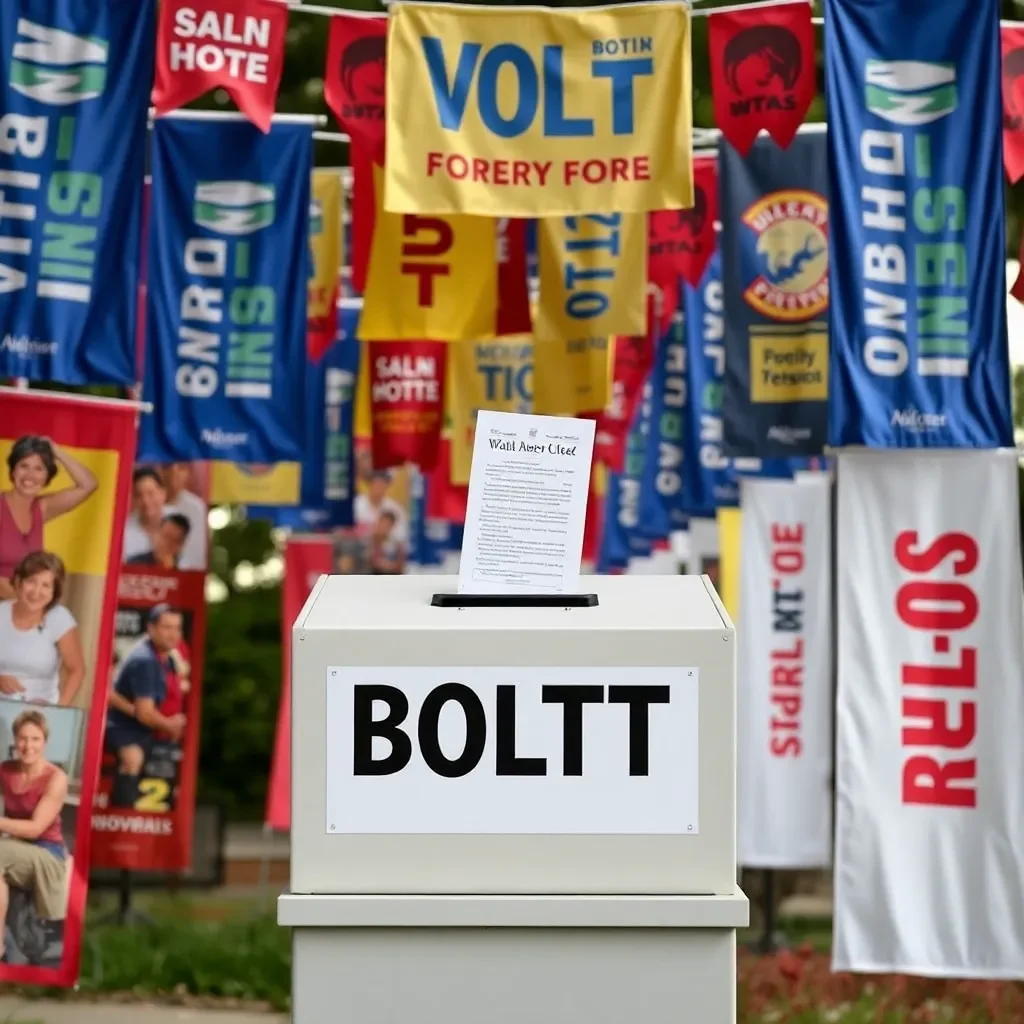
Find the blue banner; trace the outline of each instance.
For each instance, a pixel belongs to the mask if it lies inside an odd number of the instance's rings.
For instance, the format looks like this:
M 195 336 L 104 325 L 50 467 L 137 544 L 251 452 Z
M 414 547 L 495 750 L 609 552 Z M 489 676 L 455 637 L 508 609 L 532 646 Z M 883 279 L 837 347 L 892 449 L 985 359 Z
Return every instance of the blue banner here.
M 137 287 L 148 102 L 155 48 L 155 0 L 3 0 L 0 4 L 0 246 L 0 376 L 78 385 L 103 383 L 132 386 L 136 381 Z
M 942 3 L 907 3 L 903 0 L 826 0 L 827 91 L 832 109 L 843 111 L 829 126 L 831 191 L 832 335 L 830 445 L 890 448 L 997 447 L 1013 445 L 1005 288 L 1005 217 L 1002 148 L 999 6 L 998 0 L 946 0 Z
M 686 388 L 686 350 L 681 317 L 676 317 L 666 333 L 658 342 L 653 367 L 647 384 L 650 413 L 647 428 L 639 497 L 639 531 L 641 535 L 657 539 L 668 537 L 671 532 L 687 529 L 688 519 L 683 510 L 684 452 L 684 420 L 687 401 Z
M 353 511 L 355 476 L 353 433 L 355 388 L 359 370 L 360 348 L 356 332 L 359 311 L 339 308 L 339 338 L 324 354 L 319 362 L 307 364 L 307 391 L 305 405 L 307 443 L 301 466 L 301 503 L 294 507 L 249 506 L 249 517 L 270 520 L 276 526 L 308 531 L 324 530 L 355 525 Z
M 157 461 L 212 460 L 267 463 L 302 459 L 306 427 L 300 414 L 306 386 L 306 289 L 309 272 L 308 229 L 312 140 L 309 126 L 276 123 L 267 136 L 249 122 L 196 122 L 160 118 L 154 126 L 144 398 L 154 404 L 153 413 L 142 416 L 139 456 Z
M 415 467 L 410 466 L 411 485 L 410 492 L 410 548 L 409 561 L 417 565 L 434 567 L 442 565 L 446 554 L 451 548 L 451 525 L 445 521 L 427 518 L 426 513 L 430 482 L 430 478 Z
M 724 446 L 727 454 L 737 457 L 780 458 L 821 454 L 827 439 L 829 350 L 828 333 L 829 283 L 827 146 L 823 132 L 799 134 L 785 151 L 767 137 L 758 138 L 745 159 L 723 138 L 719 150 L 722 281 L 724 298 L 726 361 L 723 400 Z
M 638 405 L 626 444 L 623 473 L 608 472 L 602 535 L 596 569 L 598 573 L 606 573 L 611 569 L 628 567 L 629 558 L 649 556 L 652 549 L 652 539 L 640 532 L 640 494 L 652 405 L 649 378 L 644 385 L 644 394 Z
M 723 454 L 723 430 L 722 409 L 725 368 L 725 325 L 720 254 L 716 249 L 697 288 L 682 284 L 683 325 L 686 348 L 686 396 L 683 438 L 683 512 L 693 518 L 713 518 L 718 507 L 736 507 L 739 503 L 739 481 L 741 476 L 791 477 L 793 467 L 788 459 L 728 458 Z

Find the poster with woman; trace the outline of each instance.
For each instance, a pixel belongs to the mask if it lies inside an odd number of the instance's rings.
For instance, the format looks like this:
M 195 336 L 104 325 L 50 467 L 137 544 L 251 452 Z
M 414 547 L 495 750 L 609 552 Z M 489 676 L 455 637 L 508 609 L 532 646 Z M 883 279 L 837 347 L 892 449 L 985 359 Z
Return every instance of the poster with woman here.
M 159 567 L 125 565 L 120 576 L 113 663 L 107 699 L 106 729 L 93 819 L 92 860 L 95 867 L 143 871 L 185 871 L 191 866 L 205 625 L 205 572 L 178 572 Z
M 116 583 L 128 505 L 137 416 L 134 403 L 51 392 L 0 389 L 0 792 L 0 982 L 72 986 L 78 975 L 89 863 L 91 812 L 99 760 L 116 609 Z

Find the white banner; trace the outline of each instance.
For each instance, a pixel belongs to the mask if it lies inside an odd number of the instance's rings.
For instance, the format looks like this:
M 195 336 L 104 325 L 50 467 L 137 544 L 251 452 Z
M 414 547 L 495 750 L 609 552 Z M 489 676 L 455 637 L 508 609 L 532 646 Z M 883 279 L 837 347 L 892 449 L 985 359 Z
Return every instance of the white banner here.
M 743 479 L 741 484 L 740 607 L 738 622 L 738 860 L 743 867 L 796 869 L 826 866 L 831 863 L 832 825 L 831 783 L 833 706 L 831 624 L 830 479 L 823 474 L 800 480 Z
M 837 815 L 833 968 L 841 971 L 896 972 L 939 977 L 999 979 L 1024 978 L 1024 593 L 1022 587 L 1017 460 L 1011 453 L 965 452 L 859 452 L 839 455 Z

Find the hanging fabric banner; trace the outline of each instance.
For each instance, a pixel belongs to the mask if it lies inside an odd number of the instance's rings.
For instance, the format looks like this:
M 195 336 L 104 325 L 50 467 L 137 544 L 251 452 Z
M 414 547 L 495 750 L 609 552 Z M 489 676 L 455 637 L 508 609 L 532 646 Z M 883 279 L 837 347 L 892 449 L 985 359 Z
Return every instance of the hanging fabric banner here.
M 385 213 L 381 208 L 381 170 L 375 169 L 377 207 L 359 336 L 364 341 L 411 341 L 425 339 L 440 341 L 466 341 L 494 335 L 498 303 L 498 245 L 496 220 L 479 217 L 431 217 Z
M 723 136 L 745 157 L 759 132 L 763 129 L 783 150 L 790 146 L 816 95 L 816 70 L 815 41 L 811 5 L 803 0 L 796 0 L 791 4 L 765 6 L 732 12 L 727 9 L 710 13 L 708 29 L 708 47 L 715 118 Z
M 498 291 L 495 333 L 497 337 L 532 333 L 532 321 L 529 291 L 529 278 L 527 266 L 526 221 L 520 219 L 500 218 L 497 222 L 498 262 L 497 273 Z
M 796 480 L 743 480 L 740 582 L 742 613 L 737 626 L 738 863 L 747 868 L 800 869 L 828 866 L 831 862 L 832 832 L 832 773 L 833 670 L 831 635 L 831 480 L 820 474 Z
M 210 462 L 210 500 L 215 505 L 234 505 L 297 506 L 300 500 L 301 463 L 294 461 L 269 464 L 253 464 L 222 462 Z
M 461 526 L 465 521 L 468 498 L 468 485 L 452 483 L 452 454 L 453 444 L 449 436 L 442 436 L 438 460 L 433 471 L 429 475 L 426 500 L 426 514 L 428 518 L 440 520 Z M 460 541 L 455 550 L 462 550 Z M 449 368 L 449 381 L 453 378 Z
M 141 418 L 140 456 L 158 461 L 199 460 L 270 463 L 300 459 L 305 441 L 302 418 L 295 415 L 304 398 L 306 355 L 306 290 L 309 274 L 308 231 L 312 142 L 309 126 L 279 123 L 265 136 L 245 122 L 216 123 L 157 120 L 152 132 L 152 216 L 150 238 L 147 327 L 149 346 L 142 394 L 155 408 Z
M 837 199 L 830 212 L 830 246 L 834 266 L 832 298 L 832 375 L 829 411 L 829 443 L 835 447 L 913 448 L 996 447 L 1013 445 L 1006 314 L 1004 185 L 1001 158 L 1002 108 L 998 0 L 957 0 L 912 11 L 893 0 L 871 4 L 858 0 L 826 0 L 825 19 L 827 94 L 844 116 L 829 127 L 831 190 Z
M 682 468 L 682 510 L 688 516 L 711 519 L 719 507 L 736 505 L 739 500 L 740 474 L 788 476 L 788 468 L 779 466 L 785 460 L 763 460 L 755 458 L 728 459 L 723 453 L 722 397 L 725 372 L 725 327 L 720 254 L 716 251 L 709 263 L 703 279 L 697 288 L 684 287 L 685 389 Z
M 385 154 L 385 89 L 387 49 L 387 16 L 373 17 L 346 15 L 340 11 L 338 15 L 330 18 L 330 23 L 324 83 L 324 98 L 343 131 L 349 135 L 353 149 L 357 149 L 367 158 L 383 165 Z
M 311 269 L 307 299 L 307 357 L 315 362 L 337 338 L 337 303 L 339 295 L 341 266 L 343 261 L 342 247 L 343 192 L 340 174 L 335 171 L 316 170 L 312 176 L 309 232 Z
M 291 648 L 292 626 L 321 575 L 329 575 L 335 571 L 330 537 L 289 537 L 284 544 L 284 570 L 281 588 L 282 685 L 269 778 L 264 824 L 271 830 L 289 832 L 291 823 L 291 713 Z
M 598 418 L 596 426 L 594 460 L 617 472 L 622 470 L 625 456 L 626 440 L 634 419 L 634 413 L 641 396 L 644 382 L 653 364 L 655 353 L 655 340 L 651 333 L 638 336 L 613 338 L 612 377 L 608 403 Z
M 649 215 L 648 238 L 648 278 L 674 306 L 677 302 L 679 282 L 683 280 L 693 287 L 697 286 L 712 255 L 716 250 L 715 223 L 718 219 L 718 181 L 717 158 L 694 159 L 694 203 L 690 209 L 675 211 L 657 211 Z M 671 317 L 674 309 L 663 311 L 663 317 Z
M 571 341 L 534 342 L 533 412 L 541 415 L 598 416 L 608 403 L 610 390 L 610 340 L 605 337 L 589 337 Z
M 838 457 L 838 596 L 837 807 L 833 970 L 891 972 L 946 978 L 1017 979 L 1024 977 L 1024 848 L 1019 839 L 1024 813 L 1024 749 L 1019 740 L 1024 717 L 1024 650 L 1018 471 L 1016 453 L 840 453 Z
M 202 669 L 205 641 L 205 570 L 189 572 L 126 564 L 119 579 L 114 660 L 100 774 L 92 821 L 92 864 L 98 868 L 135 871 L 184 872 L 191 868 L 201 713 Z M 160 673 L 158 686 L 152 686 L 155 665 Z
M 426 470 L 432 469 L 437 460 L 445 407 L 444 400 L 447 344 L 435 341 L 401 342 L 369 342 L 373 464 L 375 469 L 385 469 L 409 463 Z
M 350 144 L 350 156 L 352 171 L 351 237 L 351 286 L 359 296 L 365 293 L 368 271 L 376 220 L 376 201 L 374 187 L 375 165 L 367 154 L 362 153 L 357 145 Z
M 320 530 L 353 526 L 354 477 L 355 473 L 353 432 L 354 402 L 361 350 L 359 341 L 343 329 L 337 341 L 318 363 L 309 363 L 305 411 L 308 442 L 299 469 L 299 497 L 297 505 L 249 505 L 246 512 L 249 518 L 269 520 L 274 525 L 302 531 Z
M 733 457 L 771 458 L 821 454 L 826 441 L 829 391 L 828 313 L 829 309 L 829 226 L 827 148 L 824 133 L 810 132 L 799 135 L 785 152 L 769 139 L 758 139 L 745 159 L 723 140 L 719 152 L 720 195 L 723 229 L 720 240 L 725 307 L 730 311 L 725 321 L 726 358 L 723 400 L 724 446 Z
M 681 3 L 640 3 L 586 10 L 457 6 L 415 2 L 398 5 L 389 16 L 387 95 L 388 156 L 385 208 L 391 212 L 523 217 L 644 212 L 688 207 L 692 204 L 690 23 L 687 7 Z
M 137 409 L 134 403 L 49 392 L 0 390 L 0 461 L 9 468 L 0 497 L 0 676 L 5 677 L 0 704 L 0 746 L 7 753 L 0 767 L 0 793 L 5 809 L 0 824 L 0 872 L 9 886 L 0 981 L 11 984 L 72 987 L 78 978 L 89 873 L 90 834 L 108 694 L 117 603 L 117 585 L 132 475 Z M 40 835 L 31 815 L 46 798 L 59 811 Z M 46 772 L 46 785 L 25 791 L 18 780 L 23 770 Z
M 534 333 L 539 342 L 572 341 L 615 335 L 641 335 L 647 331 L 646 269 L 644 256 L 646 244 L 646 216 L 611 214 L 560 218 L 545 218 L 539 221 L 539 260 L 540 294 Z
M 684 418 L 688 397 L 686 391 L 686 348 L 681 317 L 676 317 L 668 332 L 658 341 L 653 368 L 648 381 L 650 410 L 643 470 L 640 480 L 639 507 L 639 527 L 642 534 L 655 538 L 667 537 L 671 532 L 686 529 L 688 519 L 683 509 L 684 501 Z
M 533 413 L 534 342 L 530 337 L 517 338 L 511 337 L 493 341 L 453 344 L 449 351 L 450 378 L 451 452 L 451 484 L 468 485 L 475 431 L 476 415 L 480 409 L 519 413 Z
M 1024 175 L 1024 26 L 1002 25 L 1000 29 L 1002 58 L 1003 148 L 1005 172 L 1012 185 Z
M 152 101 L 157 114 L 163 114 L 183 107 L 214 89 L 223 89 L 252 123 L 265 133 L 270 131 L 283 69 L 285 45 L 288 29 L 288 7 L 270 0 L 205 0 L 200 11 L 193 0 L 161 0 L 157 38 L 156 67 Z
M 740 576 L 741 558 L 742 512 L 739 507 L 725 507 L 718 509 L 716 514 L 719 542 L 719 593 L 728 614 L 736 625 L 740 620 Z
M 137 289 L 147 109 L 146 83 L 153 63 L 154 0 L 115 0 L 100 5 L 69 0 L 28 0 L 0 4 L 0 103 L 3 121 L 0 155 L 0 378 L 23 378 L 79 385 L 93 383 L 132 385 L 136 380 Z

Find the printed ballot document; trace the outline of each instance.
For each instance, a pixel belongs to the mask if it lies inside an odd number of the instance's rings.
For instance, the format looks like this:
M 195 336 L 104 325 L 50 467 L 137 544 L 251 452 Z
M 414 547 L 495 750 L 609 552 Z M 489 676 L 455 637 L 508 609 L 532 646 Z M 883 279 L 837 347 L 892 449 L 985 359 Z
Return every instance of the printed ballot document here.
M 595 432 L 594 420 L 498 412 L 481 410 L 477 415 L 458 588 L 460 593 L 490 594 L 577 593 Z

